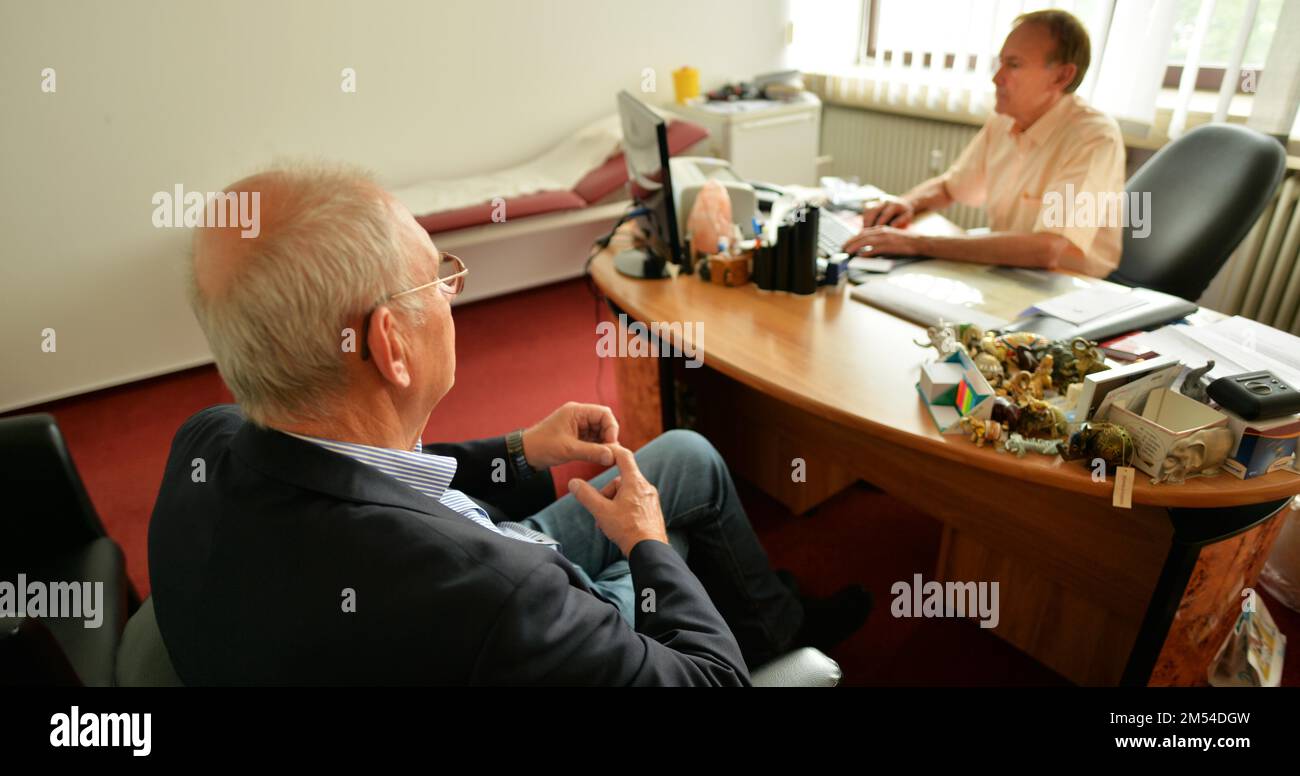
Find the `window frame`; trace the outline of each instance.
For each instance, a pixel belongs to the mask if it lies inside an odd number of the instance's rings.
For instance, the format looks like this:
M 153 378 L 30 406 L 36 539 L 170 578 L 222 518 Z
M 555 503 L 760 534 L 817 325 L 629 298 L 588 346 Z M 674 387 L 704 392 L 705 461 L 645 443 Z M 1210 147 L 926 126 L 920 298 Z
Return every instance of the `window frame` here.
M 876 61 L 880 4 L 881 0 L 861 0 L 862 9 L 855 63 L 860 66 Z M 1218 92 L 1226 73 L 1226 67 L 1199 67 L 1195 91 Z M 1179 87 L 1184 66 L 1180 64 L 1169 64 L 1166 68 L 1161 88 L 1174 89 Z M 1242 67 L 1238 76 L 1239 80 L 1235 93 L 1241 95 L 1251 94 L 1242 87 L 1247 75 L 1257 83 L 1264 73 L 1263 67 Z M 953 69 L 957 57 L 953 52 L 945 54 L 944 69 Z M 931 53 L 926 52 L 922 61 L 925 66 L 930 66 Z M 911 66 L 911 52 L 902 59 L 905 66 Z M 974 67 L 975 55 L 971 55 L 967 68 Z

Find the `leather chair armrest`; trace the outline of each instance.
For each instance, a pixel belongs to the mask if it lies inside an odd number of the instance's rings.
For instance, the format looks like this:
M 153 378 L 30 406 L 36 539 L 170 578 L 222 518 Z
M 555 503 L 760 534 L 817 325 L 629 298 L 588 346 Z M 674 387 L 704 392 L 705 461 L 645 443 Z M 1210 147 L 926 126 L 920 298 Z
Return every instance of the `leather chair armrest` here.
M 752 672 L 751 679 L 753 687 L 835 687 L 843 676 L 839 664 L 816 648 L 805 647 L 786 654 L 767 663 Z
M 155 616 L 152 597 L 144 601 L 140 609 L 128 620 L 116 658 L 115 677 L 117 686 L 136 687 L 178 687 L 183 685 L 175 671 L 160 632 Z
M 111 686 L 113 681 L 113 663 L 129 610 L 129 598 L 124 555 L 112 538 L 101 537 L 81 547 L 58 556 L 26 571 L 29 580 L 45 582 L 72 582 L 92 585 L 91 593 L 97 585 L 102 592 L 99 627 L 85 628 L 86 620 L 79 616 L 43 618 L 43 622 L 58 642 L 83 684 L 90 686 Z M 88 603 L 82 593 L 83 607 L 88 610 Z

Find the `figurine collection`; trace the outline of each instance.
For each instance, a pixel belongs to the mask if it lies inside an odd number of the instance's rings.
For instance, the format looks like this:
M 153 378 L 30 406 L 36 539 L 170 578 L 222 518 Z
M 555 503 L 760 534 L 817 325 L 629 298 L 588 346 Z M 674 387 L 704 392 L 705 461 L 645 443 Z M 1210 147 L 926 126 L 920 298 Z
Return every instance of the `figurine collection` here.
M 1151 483 L 1181 484 L 1191 477 L 1214 475 L 1225 467 L 1241 478 L 1255 447 L 1238 447 L 1260 437 L 1215 408 L 1215 387 L 1230 379 L 1258 378 L 1255 374 L 1208 381 L 1216 362 L 1184 367 L 1182 374 L 1172 375 L 1169 368 L 1184 366 L 1174 358 L 1153 359 L 1144 373 L 1136 363 L 1111 372 L 1097 343 L 1081 337 L 1053 341 L 1035 333 L 986 331 L 973 324 L 943 324 L 926 329 L 926 339 L 914 344 L 936 349 L 939 359 L 922 365 L 917 388 L 940 433 L 962 432 L 973 444 L 1022 457 L 1031 452 L 1060 457 L 1112 475 L 1119 469 L 1140 470 L 1151 476 Z M 1131 484 L 1131 477 L 1116 477 Z
M 1068 419 L 1061 406 L 1071 385 L 1081 383 L 1086 375 L 1108 369 L 1097 343 L 1081 338 L 1054 342 L 1031 332 L 1002 333 L 984 330 L 972 324 L 949 324 L 927 328 L 927 341 L 916 341 L 917 346 L 934 347 L 942 360 L 959 350 L 965 353 L 995 392 L 990 417 L 961 417 L 960 427 L 979 448 L 986 445 L 1022 456 L 1029 450 L 1049 455 L 1065 454 L 1067 450 L 1084 455 L 1086 451 L 1104 451 L 1097 454 L 1109 463 L 1132 457 L 1132 442 L 1125 436 L 1117 443 L 1113 424 L 1094 424 L 1070 435 Z M 1111 449 L 1118 443 L 1120 453 Z

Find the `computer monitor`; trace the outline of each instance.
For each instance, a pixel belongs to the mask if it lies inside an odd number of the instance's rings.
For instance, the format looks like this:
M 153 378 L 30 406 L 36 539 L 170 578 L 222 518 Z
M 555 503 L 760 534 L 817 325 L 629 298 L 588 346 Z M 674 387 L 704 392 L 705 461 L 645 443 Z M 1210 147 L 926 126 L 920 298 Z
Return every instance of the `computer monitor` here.
M 661 117 L 626 91 L 621 91 L 617 100 L 622 125 L 623 149 L 627 167 L 630 193 L 636 204 L 646 210 L 646 214 L 637 218 L 647 241 L 641 252 L 626 251 L 616 257 L 616 266 L 626 274 L 642 277 L 666 277 L 665 265 L 669 261 L 684 267 L 684 252 L 678 229 L 670 171 L 666 123 Z

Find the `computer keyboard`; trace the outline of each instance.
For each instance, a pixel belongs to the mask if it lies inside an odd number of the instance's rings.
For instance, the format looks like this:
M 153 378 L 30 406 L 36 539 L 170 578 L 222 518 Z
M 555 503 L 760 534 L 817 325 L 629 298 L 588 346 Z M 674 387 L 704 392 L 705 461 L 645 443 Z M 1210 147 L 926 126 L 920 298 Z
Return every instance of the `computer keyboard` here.
M 820 255 L 830 258 L 843 253 L 842 249 L 845 242 L 858 233 L 855 228 L 829 210 L 823 209 L 819 218 L 818 250 Z M 887 273 L 900 266 L 918 261 L 922 257 L 903 257 L 879 256 L 872 259 L 855 259 L 850 263 L 848 278 L 852 283 L 860 283 L 873 274 L 880 273 Z M 872 266 L 861 266 L 868 263 Z M 856 267 L 854 262 L 860 262 Z
M 843 252 L 843 244 L 857 233 L 854 229 L 829 210 L 823 209 L 818 220 L 819 231 L 818 238 L 818 250 L 821 255 L 828 256 Z

